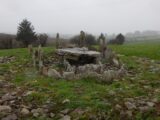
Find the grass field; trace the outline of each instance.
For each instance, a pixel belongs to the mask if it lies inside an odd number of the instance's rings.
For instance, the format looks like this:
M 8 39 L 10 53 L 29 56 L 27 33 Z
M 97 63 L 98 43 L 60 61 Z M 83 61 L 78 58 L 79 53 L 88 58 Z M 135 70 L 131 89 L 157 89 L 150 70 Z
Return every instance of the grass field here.
M 122 45 L 112 45 L 111 48 L 118 53 L 128 56 L 147 57 L 145 58 L 155 59 L 159 60 L 160 58 L 160 42 L 155 41 L 157 42 L 155 42 L 147 41 L 145 42 L 140 42 L 130 43 Z
M 111 48 L 117 53 L 120 54 L 120 57 L 124 64 L 127 70 L 132 72 L 132 76 L 127 76 L 121 80 L 116 81 L 111 84 L 104 84 L 98 83 L 92 78 L 86 78 L 79 80 L 65 81 L 67 80 L 55 80 L 55 79 L 43 76 L 37 74 L 36 70 L 30 67 L 27 67 L 26 64 L 31 62 L 31 58 L 28 53 L 27 49 L 24 48 L 20 49 L 4 50 L 0 50 L 0 56 L 16 56 L 16 61 L 6 64 L 0 64 L 0 71 L 11 71 L 13 70 L 17 72 L 12 75 L 10 82 L 11 82 L 29 91 L 30 90 L 35 91 L 25 98 L 26 103 L 31 103 L 40 106 L 45 105 L 46 101 L 50 101 L 54 104 L 53 113 L 58 114 L 62 110 L 67 109 L 67 108 L 73 111 L 77 108 L 84 110 L 86 114 L 80 115 L 76 114 L 76 117 L 83 120 L 89 120 L 90 116 L 101 115 L 105 114 L 109 120 L 123 119 L 120 113 L 126 110 L 124 104 L 128 98 L 131 98 L 140 100 L 145 99 L 150 101 L 154 98 L 160 100 L 160 92 L 154 92 L 156 91 L 160 91 L 160 72 L 153 69 L 160 69 L 160 64 L 156 63 L 160 61 L 160 42 L 153 43 L 151 42 L 142 43 L 133 43 L 125 44 L 120 46 L 116 45 L 108 46 Z M 157 110 L 158 109 L 154 108 L 144 113 L 139 111 L 137 107 L 137 109 L 130 112 L 134 115 L 125 117 L 125 119 L 131 119 L 131 118 L 139 120 L 158 120 L 160 115 L 157 115 Z M 44 48 L 45 54 L 55 51 L 53 47 L 47 47 L 49 48 Z M 117 110 L 116 107 L 117 104 L 123 107 L 121 110 Z M 64 100 L 69 100 L 69 102 L 65 104 L 62 104 Z M 40 117 L 36 119 L 49 119 L 51 118 L 47 118 Z M 70 115 L 74 118 L 73 112 L 71 112 Z M 57 115 L 54 119 L 58 119 Z M 30 119 L 35 119 L 31 117 Z

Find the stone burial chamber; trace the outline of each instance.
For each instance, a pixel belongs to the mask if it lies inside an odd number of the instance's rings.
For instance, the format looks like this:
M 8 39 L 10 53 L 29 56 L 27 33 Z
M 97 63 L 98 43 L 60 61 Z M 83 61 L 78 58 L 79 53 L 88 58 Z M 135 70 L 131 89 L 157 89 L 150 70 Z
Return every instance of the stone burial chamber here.
M 84 48 L 80 48 L 74 47 L 76 48 L 69 48 L 57 49 L 56 52 L 55 59 L 56 57 L 55 63 L 52 64 L 54 65 L 47 66 L 43 66 L 42 70 L 42 74 L 46 76 L 51 77 L 58 79 L 73 80 L 78 80 L 82 78 L 93 77 L 98 81 L 96 82 L 102 82 L 109 83 L 113 82 L 114 79 L 119 79 L 125 75 L 126 71 L 123 66 L 119 67 L 117 67 L 114 65 L 114 61 L 113 63 L 102 63 L 102 57 L 100 52 L 88 50 L 88 48 L 82 47 Z M 115 59 L 117 58 L 112 58 Z
M 82 48 L 70 48 L 58 49 L 57 52 L 58 56 L 62 57 L 62 58 L 67 60 L 71 65 L 80 66 L 78 65 L 93 64 L 97 64 L 100 58 L 100 52 L 95 51 L 91 51 L 84 47 Z

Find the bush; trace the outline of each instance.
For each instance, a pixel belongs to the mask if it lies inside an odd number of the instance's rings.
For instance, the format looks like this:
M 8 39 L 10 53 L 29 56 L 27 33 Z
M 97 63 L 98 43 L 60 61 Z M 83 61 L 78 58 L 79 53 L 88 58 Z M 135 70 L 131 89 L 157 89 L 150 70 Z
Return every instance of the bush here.
M 38 37 L 38 44 L 40 44 L 43 48 L 46 44 L 48 39 L 48 35 L 44 33 L 45 34 L 39 34 Z
M 8 49 L 12 48 L 12 41 L 14 38 L 14 36 L 13 35 L 5 34 L 0 34 L 0 49 Z
M 122 34 L 118 34 L 120 35 L 117 35 L 115 39 L 109 41 L 110 44 L 120 44 L 120 45 L 124 43 L 125 42 L 125 38 Z
M 94 45 L 97 43 L 95 36 L 94 36 L 91 34 L 86 34 L 85 39 L 86 42 L 85 42 L 87 46 Z M 77 45 L 81 43 L 79 43 L 80 39 L 80 35 L 78 35 L 74 36 L 74 37 L 70 39 L 70 41 L 72 44 L 76 44 Z

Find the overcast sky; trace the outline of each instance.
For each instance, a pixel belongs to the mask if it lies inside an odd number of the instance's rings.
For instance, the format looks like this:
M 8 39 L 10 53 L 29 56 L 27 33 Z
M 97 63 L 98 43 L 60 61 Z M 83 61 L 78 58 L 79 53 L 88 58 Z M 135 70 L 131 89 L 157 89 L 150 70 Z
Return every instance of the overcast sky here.
M 160 30 L 160 0 L 0 0 L 0 32 L 7 33 L 16 33 L 18 24 L 25 18 L 32 22 L 36 32 L 43 32 L 52 34 L 58 32 L 64 34 L 77 34 L 81 29 L 90 33 L 97 34 L 101 33 L 101 32 L 110 34 L 113 33 L 118 33 L 123 32 L 121 33 L 131 32 L 137 30 Z

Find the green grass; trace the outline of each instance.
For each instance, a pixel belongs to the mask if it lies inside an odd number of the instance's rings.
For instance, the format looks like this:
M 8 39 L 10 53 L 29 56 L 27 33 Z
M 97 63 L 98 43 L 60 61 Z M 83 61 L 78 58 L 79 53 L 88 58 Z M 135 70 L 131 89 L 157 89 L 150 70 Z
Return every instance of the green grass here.
M 35 103 L 38 105 L 42 105 L 48 100 L 49 100 L 58 104 L 54 107 L 54 111 L 57 112 L 66 108 L 74 109 L 77 108 L 83 108 L 81 109 L 91 108 L 92 113 L 96 113 L 96 111 L 105 112 L 110 116 L 116 119 L 119 115 L 113 109 L 116 104 L 123 104 L 125 98 L 134 97 L 148 97 L 148 93 L 152 92 L 143 88 L 143 85 L 147 85 L 151 87 L 152 90 L 159 89 L 160 85 L 159 81 L 160 75 L 159 73 L 152 73 L 148 71 L 149 67 L 148 66 L 152 63 L 146 63 L 138 58 L 142 57 L 151 59 L 156 60 L 160 60 L 160 43 L 136 43 L 120 45 L 109 45 L 116 53 L 123 55 L 120 57 L 123 62 L 128 70 L 134 72 L 133 77 L 126 77 L 122 80 L 117 82 L 113 82 L 112 84 L 105 84 L 97 83 L 94 78 L 84 78 L 80 80 L 74 80 L 70 81 L 62 80 L 57 80 L 53 78 L 42 76 L 37 73 L 35 69 L 26 66 L 26 63 L 32 61 L 26 48 L 5 50 L 0 50 L 0 56 L 15 56 L 17 60 L 8 64 L 0 64 L 0 75 L 11 69 L 18 69 L 18 72 L 14 76 L 12 82 L 18 86 L 24 87 L 26 89 L 30 89 L 36 91 L 30 95 L 26 97 L 26 102 L 30 102 Z M 135 113 L 136 120 L 145 118 L 148 116 L 153 117 L 151 113 L 146 113 L 148 114 L 143 115 L 139 113 Z M 45 55 L 52 54 L 55 49 L 51 47 L 44 48 Z M 160 98 L 160 95 L 156 93 L 152 93 L 152 97 Z M 69 99 L 70 101 L 69 103 L 63 104 L 62 103 L 65 99 Z M 112 90 L 116 95 L 110 95 Z M 82 116 L 82 118 L 86 118 L 86 116 Z M 23 65 L 19 67 L 19 65 Z M 111 113 L 111 109 L 113 110 Z
M 122 45 L 110 45 L 109 47 L 113 49 L 115 52 L 116 50 L 116 53 L 122 54 L 130 57 L 131 56 L 146 57 L 152 59 L 160 60 L 160 42 L 138 42 L 134 43 L 130 43 Z

